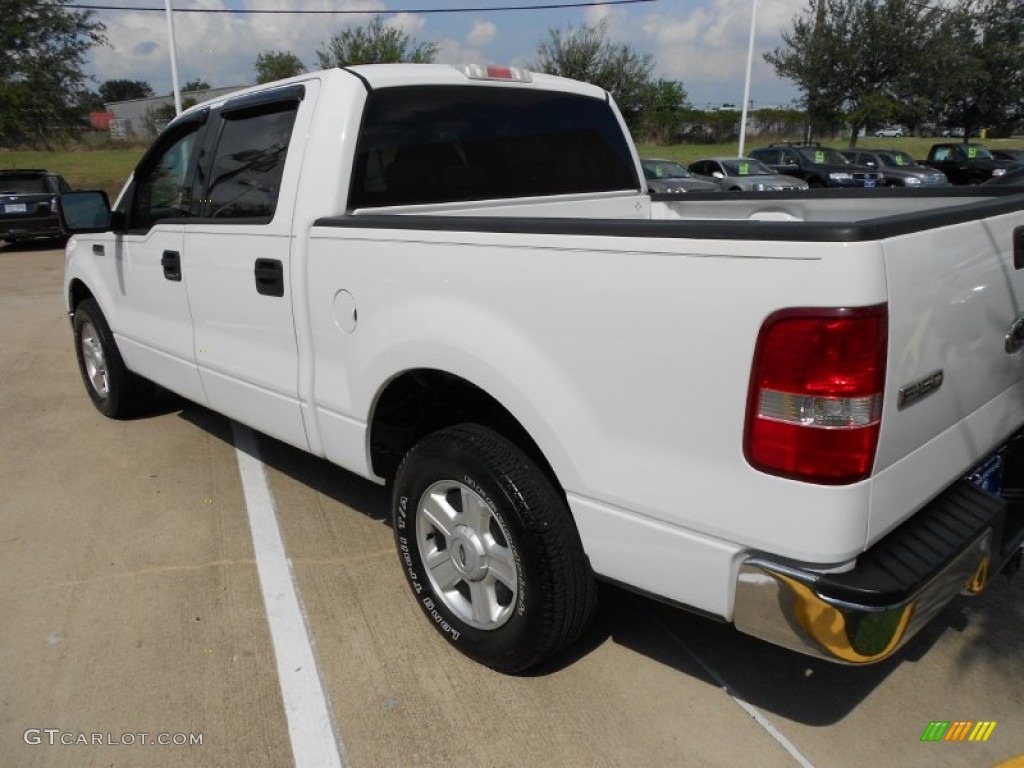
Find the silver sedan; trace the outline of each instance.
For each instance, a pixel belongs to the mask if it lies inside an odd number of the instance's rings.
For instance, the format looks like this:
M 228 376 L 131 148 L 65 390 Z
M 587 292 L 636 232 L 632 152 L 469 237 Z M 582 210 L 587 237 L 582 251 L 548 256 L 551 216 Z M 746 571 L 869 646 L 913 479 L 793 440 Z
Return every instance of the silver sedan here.
M 673 194 L 687 192 L 719 192 L 719 187 L 708 180 L 695 178 L 686 168 L 677 162 L 671 160 L 658 158 L 641 158 L 641 163 L 649 191 L 655 193 L 666 193 Z
M 791 176 L 776 173 L 762 162 L 753 158 L 719 157 L 702 159 L 690 164 L 689 170 L 700 178 L 705 178 L 718 184 L 722 189 L 732 191 L 773 191 L 805 189 L 809 186 L 805 181 Z

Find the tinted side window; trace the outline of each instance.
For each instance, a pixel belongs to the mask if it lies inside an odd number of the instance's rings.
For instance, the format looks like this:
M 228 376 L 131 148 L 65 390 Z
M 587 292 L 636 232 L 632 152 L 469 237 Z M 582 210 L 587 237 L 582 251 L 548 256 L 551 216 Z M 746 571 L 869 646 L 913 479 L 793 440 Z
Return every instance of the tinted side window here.
M 167 139 L 168 143 L 162 150 L 158 148 L 152 159 L 147 158 L 143 167 L 139 169 L 134 180 L 135 190 L 131 206 L 130 225 L 131 229 L 147 229 L 160 220 L 185 218 L 189 216 L 190 196 L 187 180 L 200 124 L 196 123 L 184 128 L 182 132 Z
M 379 89 L 369 95 L 361 129 L 349 201 L 353 208 L 639 189 L 639 184 L 629 147 L 611 109 L 603 100 L 570 94 L 514 88 L 463 86 L 423 86 Z
M 202 198 L 201 216 L 209 218 L 271 220 L 276 210 L 284 166 L 293 126 L 296 118 L 297 102 L 289 102 L 252 110 L 230 113 L 224 116 Z

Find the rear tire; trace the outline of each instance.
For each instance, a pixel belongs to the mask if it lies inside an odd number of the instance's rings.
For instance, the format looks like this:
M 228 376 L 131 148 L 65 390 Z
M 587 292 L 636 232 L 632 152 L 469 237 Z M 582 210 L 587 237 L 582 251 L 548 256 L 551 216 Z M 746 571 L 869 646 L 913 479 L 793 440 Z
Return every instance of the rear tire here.
M 431 624 L 463 654 L 500 672 L 515 673 L 536 665 L 577 639 L 590 624 L 596 607 L 596 587 L 574 523 L 560 491 L 524 452 L 498 434 L 479 425 L 465 424 L 434 432 L 415 446 L 402 462 L 396 477 L 394 495 L 394 530 L 396 546 L 409 585 Z
M 103 314 L 95 300 L 90 298 L 82 301 L 75 309 L 73 322 L 74 338 L 80 372 L 87 391 L 95 407 L 106 416 L 113 418 L 125 418 L 139 413 L 152 406 L 155 395 L 154 385 L 149 381 L 133 373 L 126 367 L 115 342 L 113 334 Z

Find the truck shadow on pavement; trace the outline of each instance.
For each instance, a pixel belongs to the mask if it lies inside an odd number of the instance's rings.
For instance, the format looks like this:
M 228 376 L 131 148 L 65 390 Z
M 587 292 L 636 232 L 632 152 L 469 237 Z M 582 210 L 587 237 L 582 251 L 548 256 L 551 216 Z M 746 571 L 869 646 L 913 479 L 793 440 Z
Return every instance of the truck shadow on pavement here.
M 678 671 L 725 690 L 760 709 L 811 726 L 833 725 L 854 710 L 895 672 L 909 665 L 919 668 L 913 674 L 936 675 L 958 681 L 969 680 L 976 671 L 989 679 L 994 675 L 1012 692 L 1024 675 L 1024 656 L 1020 652 L 1020 639 L 1024 632 L 1024 607 L 1020 598 L 1024 573 L 1010 580 L 999 575 L 979 597 L 959 597 L 892 657 L 876 664 L 856 666 L 839 665 L 784 649 L 743 634 L 730 625 L 620 590 L 605 590 L 599 620 L 606 625 L 598 633 L 607 633 L 613 641 Z
M 362 514 L 370 519 L 390 525 L 390 490 L 338 467 L 326 460 L 300 450 L 259 432 L 255 432 L 260 450 L 259 458 L 264 464 L 319 493 Z M 234 447 L 230 420 L 221 415 L 168 393 L 168 397 L 177 401 L 180 417 Z
M 980 597 L 957 599 L 894 656 L 877 664 L 853 667 L 834 664 L 771 645 L 743 634 L 730 625 L 604 583 L 600 585 L 599 607 L 593 626 L 579 641 L 522 677 L 545 677 L 573 665 L 610 641 L 675 671 L 729 692 L 758 708 L 807 725 L 824 727 L 842 720 L 902 665 L 921 665 L 924 675 L 940 663 L 952 666 L 952 674 L 961 679 L 980 667 L 999 669 L 1008 687 L 1024 678 L 1024 655 L 1019 652 L 1020 637 L 1024 637 L 1024 601 L 1020 600 L 1024 573 L 1011 580 L 998 575 Z M 258 432 L 260 459 L 268 467 L 370 519 L 390 527 L 390 490 Z M 233 446 L 230 421 L 213 412 L 170 395 L 161 405 L 180 409 L 179 417 Z M 941 654 L 934 646 L 942 644 Z

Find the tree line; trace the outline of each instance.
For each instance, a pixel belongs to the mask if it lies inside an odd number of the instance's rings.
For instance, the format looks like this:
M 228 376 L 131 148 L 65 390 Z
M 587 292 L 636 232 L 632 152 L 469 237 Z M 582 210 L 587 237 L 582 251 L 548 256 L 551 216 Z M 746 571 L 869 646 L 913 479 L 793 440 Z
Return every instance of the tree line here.
M 813 132 L 829 135 L 842 126 L 850 131 L 852 147 L 862 128 L 898 123 L 916 132 L 927 126 L 960 129 L 965 139 L 983 127 L 995 135 L 1009 135 L 1024 115 L 1024 4 L 1019 0 L 958 0 L 940 7 L 917 0 L 811 0 L 782 37 L 782 45 L 764 56 L 779 76 L 791 80 L 799 87 Z

